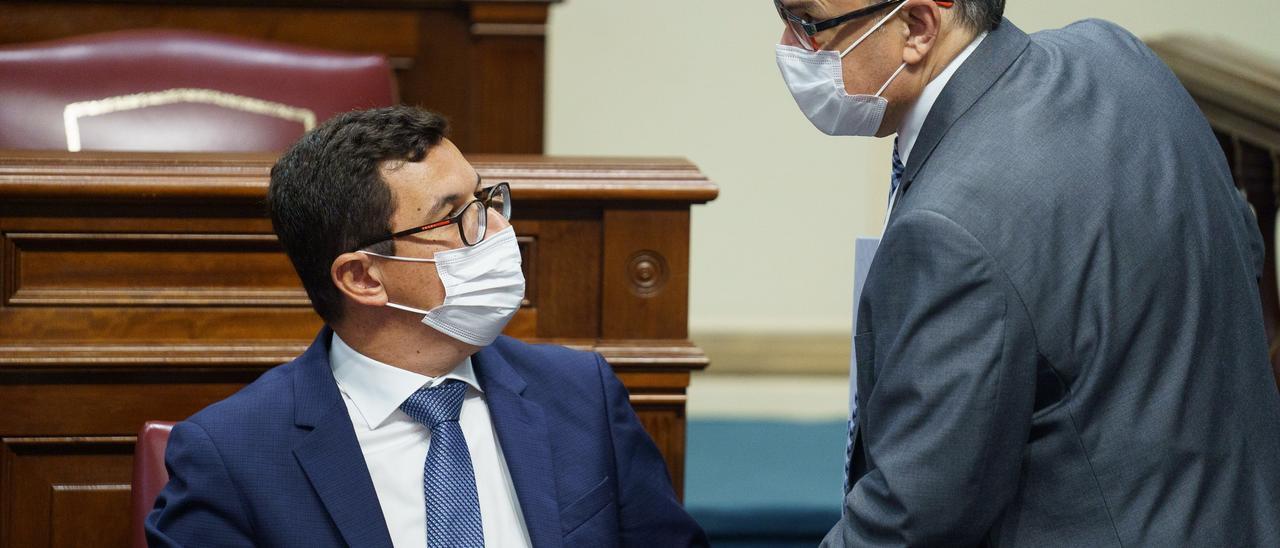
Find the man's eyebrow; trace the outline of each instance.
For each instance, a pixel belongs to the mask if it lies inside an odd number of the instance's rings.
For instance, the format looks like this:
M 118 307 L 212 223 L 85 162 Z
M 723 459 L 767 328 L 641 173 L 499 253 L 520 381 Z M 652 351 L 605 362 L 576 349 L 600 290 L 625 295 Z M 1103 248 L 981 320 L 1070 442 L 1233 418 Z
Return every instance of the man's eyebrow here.
M 782 0 L 783 7 L 789 11 L 797 9 L 804 9 L 811 8 L 814 4 L 813 0 Z
M 428 211 L 428 215 L 423 225 L 445 218 L 437 213 L 444 208 L 445 213 L 449 213 L 449 206 L 460 199 L 462 196 L 456 193 L 443 196 L 437 199 L 436 204 Z
M 428 215 L 423 224 L 428 224 L 437 220 L 441 220 L 444 218 L 437 219 L 438 213 L 442 208 L 446 208 L 457 201 L 464 197 L 460 194 L 455 193 L 443 196 L 437 199 L 436 204 L 428 211 Z M 476 190 L 472 192 L 472 195 L 479 190 L 482 180 L 481 176 L 477 173 L 476 182 Z

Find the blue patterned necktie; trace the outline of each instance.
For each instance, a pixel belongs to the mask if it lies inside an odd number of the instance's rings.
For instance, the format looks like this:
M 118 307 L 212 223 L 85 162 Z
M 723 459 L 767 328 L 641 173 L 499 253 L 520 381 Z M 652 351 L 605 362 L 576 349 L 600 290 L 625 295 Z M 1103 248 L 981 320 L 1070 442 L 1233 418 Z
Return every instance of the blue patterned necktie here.
M 436 387 L 419 389 L 399 406 L 402 411 L 431 430 L 431 441 L 425 462 L 423 479 L 426 507 L 428 545 L 436 547 L 484 548 L 484 539 L 474 471 L 467 445 L 458 421 L 467 387 L 465 383 L 450 380 Z
M 892 157 L 891 185 L 890 192 L 890 205 L 892 206 L 894 200 L 893 196 L 898 192 L 903 174 L 905 169 L 900 157 L 898 147 L 898 139 L 895 137 L 893 148 Z

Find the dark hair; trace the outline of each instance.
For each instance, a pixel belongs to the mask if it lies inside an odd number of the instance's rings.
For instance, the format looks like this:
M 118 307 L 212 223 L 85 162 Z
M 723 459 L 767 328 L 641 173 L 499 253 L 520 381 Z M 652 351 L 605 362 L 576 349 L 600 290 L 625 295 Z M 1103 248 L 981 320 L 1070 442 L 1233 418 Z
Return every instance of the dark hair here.
M 995 30 L 1003 19 L 1003 13 L 1005 5 L 1005 0 L 956 0 L 955 5 L 961 25 L 978 33 L 985 31 Z
M 387 235 L 391 230 L 390 222 L 395 206 L 391 190 L 380 174 L 380 166 L 387 160 L 422 161 L 430 147 L 437 145 L 447 132 L 447 121 L 437 114 L 413 107 L 395 106 L 341 114 L 308 132 L 279 159 L 271 170 L 267 202 L 274 230 L 299 276 L 316 312 L 329 324 L 341 320 L 343 296 L 331 280 L 330 267 L 336 256 L 355 250 L 359 244 Z M 379 253 L 394 254 L 394 242 L 384 242 L 368 249 Z

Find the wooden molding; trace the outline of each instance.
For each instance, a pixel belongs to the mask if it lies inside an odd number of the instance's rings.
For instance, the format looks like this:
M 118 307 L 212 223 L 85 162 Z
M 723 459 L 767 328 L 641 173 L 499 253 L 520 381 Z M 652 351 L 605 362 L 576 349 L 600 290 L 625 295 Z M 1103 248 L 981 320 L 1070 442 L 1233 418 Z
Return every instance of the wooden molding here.
M 5 151 L 0 157 L 0 200 L 61 201 L 70 199 L 100 201 L 256 201 L 264 198 L 275 155 L 246 153 L 161 153 L 28 151 Z M 524 155 L 474 155 L 473 164 L 485 179 L 509 181 L 518 199 L 536 201 L 592 200 L 605 201 L 672 201 L 702 204 L 718 197 L 718 187 L 687 160 L 675 158 L 585 158 Z
M 275 341 L 247 340 L 238 341 L 187 343 L 158 342 L 154 344 L 89 342 L 0 344 L 0 371 L 27 370 L 37 367 L 43 370 L 62 370 L 163 369 L 268 367 L 288 362 L 304 352 L 310 341 Z M 705 353 L 690 341 L 628 341 L 557 339 L 550 340 L 530 339 L 531 343 L 555 343 L 579 350 L 601 353 L 609 363 L 619 369 L 634 370 L 696 370 L 705 368 L 710 363 Z

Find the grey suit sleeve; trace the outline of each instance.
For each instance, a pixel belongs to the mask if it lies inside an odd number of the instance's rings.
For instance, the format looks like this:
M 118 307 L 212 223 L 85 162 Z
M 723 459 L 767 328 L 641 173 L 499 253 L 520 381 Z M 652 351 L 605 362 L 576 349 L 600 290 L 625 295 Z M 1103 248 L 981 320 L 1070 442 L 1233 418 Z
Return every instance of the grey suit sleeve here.
M 866 299 L 875 348 L 865 360 L 859 347 L 859 385 L 872 388 L 860 397 L 860 422 L 868 472 L 856 480 L 845 500 L 845 516 L 828 535 L 822 546 L 965 546 L 979 543 L 1017 490 L 1021 457 L 1028 438 L 1035 390 L 1036 346 L 1029 320 L 1018 296 L 980 242 L 953 221 L 931 211 L 909 210 L 895 221 L 875 256 L 876 286 L 868 287 Z

